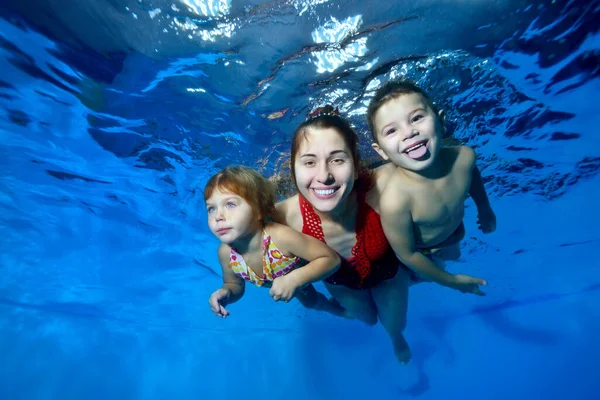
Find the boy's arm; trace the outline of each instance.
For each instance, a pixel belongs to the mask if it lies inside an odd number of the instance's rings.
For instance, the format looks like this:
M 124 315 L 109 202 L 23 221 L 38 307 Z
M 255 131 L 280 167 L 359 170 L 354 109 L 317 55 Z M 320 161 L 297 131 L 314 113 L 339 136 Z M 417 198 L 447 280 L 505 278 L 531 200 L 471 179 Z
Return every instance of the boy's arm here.
M 472 170 L 472 176 L 471 185 L 469 190 L 469 194 L 472 198 L 475 203 L 478 210 L 479 211 L 487 209 L 491 209 L 491 207 L 480 172 L 477 166 L 475 164 Z
M 469 194 L 475 203 L 478 213 L 478 224 L 481 230 L 485 233 L 493 232 L 496 228 L 496 218 L 491 206 L 480 172 L 476 164 L 476 157 L 474 152 L 471 148 L 465 147 L 466 151 L 465 150 L 468 164 L 471 168 L 471 184 L 469 190 Z
M 222 269 L 222 274 L 223 282 L 222 289 L 228 292 L 223 305 L 235 303 L 244 296 L 245 289 L 245 281 L 234 273 L 229 265 L 230 247 L 224 244 L 219 245 L 218 253 L 219 259 Z
M 274 242 L 280 250 L 285 253 L 290 253 L 309 262 L 304 267 L 295 269 L 288 274 L 288 279 L 293 277 L 296 281 L 298 287 L 325 279 L 335 272 L 340 267 L 340 259 L 336 252 L 324 243 L 315 238 L 304 234 L 284 225 L 274 223 L 269 228 L 269 232 Z
M 391 201 L 385 201 L 385 198 L 390 198 L 390 196 L 386 196 L 382 199 L 381 210 L 381 221 L 385 235 L 397 256 L 406 266 L 425 278 L 444 286 L 455 288 L 455 280 L 453 275 L 436 266 L 431 260 L 418 251 L 415 244 L 413 229 L 413 223 L 408 202 L 400 200 L 397 197 Z

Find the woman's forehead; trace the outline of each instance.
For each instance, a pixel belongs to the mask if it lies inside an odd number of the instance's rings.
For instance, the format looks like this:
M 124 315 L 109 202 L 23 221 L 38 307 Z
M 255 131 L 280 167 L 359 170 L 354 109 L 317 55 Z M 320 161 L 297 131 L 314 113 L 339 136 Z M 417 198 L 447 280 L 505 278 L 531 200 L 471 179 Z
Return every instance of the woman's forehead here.
M 299 147 L 299 151 L 300 155 L 307 153 L 313 153 L 317 154 L 324 153 L 328 153 L 341 150 L 349 152 L 349 149 L 341 134 L 335 128 L 311 128 L 307 129 Z

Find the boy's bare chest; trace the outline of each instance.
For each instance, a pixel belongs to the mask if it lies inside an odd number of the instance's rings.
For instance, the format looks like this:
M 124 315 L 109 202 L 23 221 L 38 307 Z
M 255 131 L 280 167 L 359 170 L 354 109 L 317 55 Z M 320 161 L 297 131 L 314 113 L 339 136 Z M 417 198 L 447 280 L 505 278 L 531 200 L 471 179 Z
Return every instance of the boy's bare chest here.
M 413 221 L 418 225 L 424 228 L 430 227 L 443 226 L 449 224 L 453 224 L 458 220 L 462 220 L 464 213 L 464 203 L 468 195 L 470 183 L 467 179 L 458 179 L 453 176 L 449 176 L 434 182 L 430 185 L 423 185 L 420 187 L 416 187 L 412 195 L 412 211 Z

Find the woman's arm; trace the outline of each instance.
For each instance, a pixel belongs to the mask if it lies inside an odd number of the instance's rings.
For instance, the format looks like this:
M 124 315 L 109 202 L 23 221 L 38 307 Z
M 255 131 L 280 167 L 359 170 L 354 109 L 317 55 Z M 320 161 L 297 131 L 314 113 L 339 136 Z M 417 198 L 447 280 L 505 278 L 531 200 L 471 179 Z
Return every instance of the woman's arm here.
M 317 239 L 299 232 L 287 226 L 279 224 L 270 224 L 269 231 L 274 242 L 282 253 L 293 255 L 308 261 L 308 264 L 289 273 L 294 279 L 299 287 L 325 279 L 335 272 L 340 267 L 340 259 L 336 252 L 324 243 Z

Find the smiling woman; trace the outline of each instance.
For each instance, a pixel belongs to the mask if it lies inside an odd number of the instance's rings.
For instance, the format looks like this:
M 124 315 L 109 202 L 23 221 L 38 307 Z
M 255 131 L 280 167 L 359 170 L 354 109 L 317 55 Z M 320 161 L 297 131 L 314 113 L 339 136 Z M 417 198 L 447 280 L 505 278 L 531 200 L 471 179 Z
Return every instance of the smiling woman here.
M 295 229 L 325 242 L 339 254 L 342 261 L 340 269 L 325 281 L 327 289 L 340 304 L 358 319 L 372 326 L 380 320 L 390 336 L 396 356 L 401 363 L 410 361 L 411 353 L 402 333 L 405 327 L 409 279 L 408 270 L 399 267 L 400 263 L 385 238 L 379 216 L 375 210 L 379 193 L 387 176 L 378 172 L 368 173 L 361 171 L 358 152 L 358 137 L 347 121 L 341 117 L 332 107 L 325 107 L 315 113 L 297 129 L 292 140 L 291 164 L 292 178 L 299 193 L 277 205 L 278 220 Z

